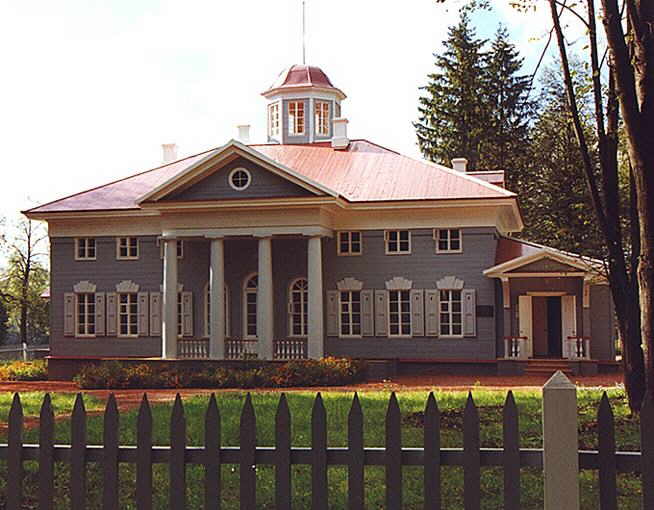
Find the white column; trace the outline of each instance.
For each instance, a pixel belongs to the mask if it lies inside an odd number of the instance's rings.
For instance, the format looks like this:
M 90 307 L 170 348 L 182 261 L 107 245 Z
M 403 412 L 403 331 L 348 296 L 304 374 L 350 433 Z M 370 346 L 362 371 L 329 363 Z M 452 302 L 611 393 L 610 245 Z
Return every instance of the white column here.
M 178 317 L 177 310 L 178 276 L 177 241 L 173 239 L 164 239 L 164 260 L 163 295 L 162 318 L 162 357 L 166 359 L 173 359 L 177 357 L 177 347 Z
M 308 239 L 308 340 L 307 344 L 308 352 L 308 358 L 313 359 L 321 359 L 324 355 L 324 321 L 323 298 L 322 257 L 322 242 L 320 236 L 315 236 Z
M 209 357 L 212 359 L 224 359 L 225 353 L 225 302 L 224 289 L 225 285 L 224 264 L 224 243 L 223 239 L 211 239 L 210 277 L 210 326 Z
M 580 510 L 579 488 L 578 441 L 576 388 L 561 371 L 557 371 L 543 387 L 543 432 L 544 494 L 544 510 Z
M 271 237 L 259 238 L 258 245 L 258 277 L 257 300 L 257 342 L 259 359 L 268 360 L 273 359 L 274 316 L 273 303 L 273 282 L 272 259 L 272 241 Z

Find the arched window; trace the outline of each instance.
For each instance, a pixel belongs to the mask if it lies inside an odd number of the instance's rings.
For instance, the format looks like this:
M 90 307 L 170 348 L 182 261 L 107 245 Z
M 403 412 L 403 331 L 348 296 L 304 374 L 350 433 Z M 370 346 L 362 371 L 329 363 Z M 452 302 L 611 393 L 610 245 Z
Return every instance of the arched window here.
M 299 278 L 290 283 L 289 292 L 288 298 L 289 300 L 288 313 L 289 336 L 294 337 L 303 337 L 307 336 L 308 313 L 308 282 L 306 278 Z
M 210 317 L 211 295 L 209 282 L 205 287 L 205 336 L 210 337 Z M 225 284 L 224 289 L 224 297 L 225 319 L 225 336 L 230 337 L 230 296 L 228 287 Z
M 243 290 L 243 337 L 252 339 L 257 337 L 257 298 L 258 276 L 256 273 L 249 276 L 245 279 Z

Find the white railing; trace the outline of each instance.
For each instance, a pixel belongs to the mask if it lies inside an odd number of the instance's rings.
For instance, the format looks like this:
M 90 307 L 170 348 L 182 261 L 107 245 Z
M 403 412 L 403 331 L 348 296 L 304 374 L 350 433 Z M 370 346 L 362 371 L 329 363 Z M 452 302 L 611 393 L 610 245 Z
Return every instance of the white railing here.
M 283 360 L 307 359 L 307 339 L 286 339 L 284 340 L 278 340 L 274 341 L 274 346 L 273 355 L 274 359 Z
M 206 359 L 209 355 L 209 339 L 180 339 L 178 342 L 178 357 L 184 359 Z
M 504 338 L 505 358 L 510 359 L 526 359 L 527 356 L 526 345 L 527 338 L 519 336 L 509 336 Z
M 570 359 L 590 359 L 590 337 L 577 337 L 571 336 L 567 338 L 568 346 L 568 350 Z
M 0 360 L 14 360 L 21 359 L 24 361 L 43 358 L 48 355 L 50 350 L 49 346 L 45 345 L 30 347 L 28 347 L 28 344 L 23 343 L 21 344 L 17 344 L 12 347 L 4 347 L 0 348 Z
M 235 360 L 252 359 L 256 359 L 258 356 L 257 340 L 239 339 L 231 338 L 225 340 L 225 359 Z

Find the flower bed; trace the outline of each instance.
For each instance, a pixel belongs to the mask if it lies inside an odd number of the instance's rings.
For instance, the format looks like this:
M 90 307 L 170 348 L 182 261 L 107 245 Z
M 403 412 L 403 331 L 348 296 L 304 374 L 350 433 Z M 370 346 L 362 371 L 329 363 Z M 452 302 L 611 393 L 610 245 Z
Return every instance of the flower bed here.
M 276 387 L 342 386 L 362 381 L 365 375 L 365 364 L 360 361 L 341 358 L 326 358 L 319 360 L 305 360 L 291 361 L 280 364 L 259 364 L 255 366 L 244 363 L 243 368 L 211 368 L 207 367 L 179 368 L 143 363 L 135 365 L 125 365 L 118 361 L 104 362 L 98 365 L 88 365 L 83 367 L 74 379 L 82 389 L 145 388 L 251 388 Z
M 47 380 L 47 364 L 45 360 L 36 360 L 32 361 L 22 361 L 0 362 L 0 381 L 24 381 Z

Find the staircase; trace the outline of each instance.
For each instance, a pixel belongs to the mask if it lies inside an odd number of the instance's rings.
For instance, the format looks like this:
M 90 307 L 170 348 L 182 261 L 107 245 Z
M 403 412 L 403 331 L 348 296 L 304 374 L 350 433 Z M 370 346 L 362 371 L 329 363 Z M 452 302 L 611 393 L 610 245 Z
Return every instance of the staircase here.
M 529 359 L 526 367 L 524 371 L 525 375 L 542 375 L 549 376 L 559 370 L 569 377 L 573 375 L 568 360 L 556 358 L 558 359 Z

